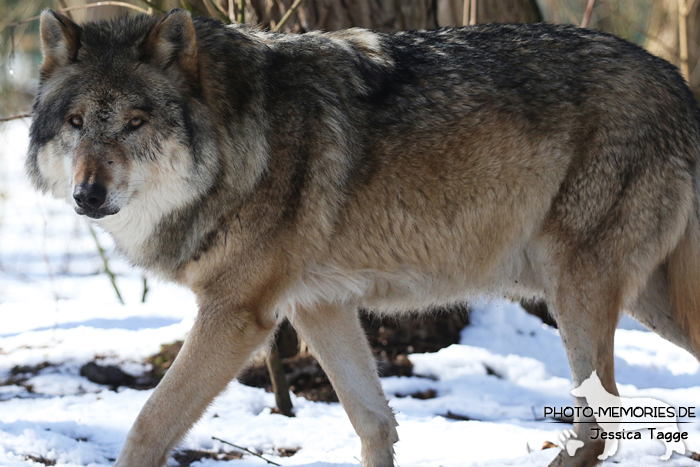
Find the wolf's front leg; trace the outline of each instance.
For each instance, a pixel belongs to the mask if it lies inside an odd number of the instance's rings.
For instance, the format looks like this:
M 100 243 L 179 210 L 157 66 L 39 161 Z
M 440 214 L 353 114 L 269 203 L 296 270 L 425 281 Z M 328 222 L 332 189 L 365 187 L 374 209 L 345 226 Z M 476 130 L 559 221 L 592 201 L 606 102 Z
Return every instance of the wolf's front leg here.
M 215 304 L 203 304 L 200 299 L 200 310 L 195 323 L 183 347 L 172 366 L 145 405 L 129 433 L 125 444 L 117 459 L 115 467 L 158 467 L 164 465 L 169 452 L 201 416 L 214 397 L 219 394 L 236 375 L 254 350 L 264 343 L 274 327 L 274 321 L 263 319 L 258 312 L 223 305 L 220 301 Z
M 299 307 L 291 318 L 292 324 L 307 343 L 327 374 L 338 396 L 362 442 L 362 467 L 393 467 L 393 445 L 399 439 L 396 430 L 397 425 L 392 411 L 389 407 L 376 371 L 376 364 L 355 309 L 332 305 L 319 305 L 306 309 Z

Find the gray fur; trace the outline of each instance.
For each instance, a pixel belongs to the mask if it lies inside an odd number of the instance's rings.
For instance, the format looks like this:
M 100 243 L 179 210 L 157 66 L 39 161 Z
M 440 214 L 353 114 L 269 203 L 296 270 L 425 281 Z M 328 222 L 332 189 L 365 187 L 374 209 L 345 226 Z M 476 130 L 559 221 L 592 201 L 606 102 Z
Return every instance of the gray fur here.
M 439 306 L 481 293 L 541 296 L 551 304 L 578 384 L 596 370 L 609 391 L 615 393 L 612 341 L 620 310 L 630 307 L 660 334 L 699 355 L 698 303 L 694 297 L 700 277 L 692 257 L 700 259 L 698 219 L 698 149 L 700 145 L 700 109 L 675 67 L 632 44 L 601 32 L 558 25 L 492 25 L 384 34 L 359 29 L 289 36 L 197 18 L 175 10 L 163 19 L 142 16 L 76 26 L 60 16 L 42 15 L 45 58 L 26 168 L 36 188 L 70 198 L 69 184 L 105 183 L 111 196 L 103 209 L 91 213 L 133 264 L 193 288 L 199 300 L 201 312 L 183 356 L 140 415 L 117 465 L 157 465 L 226 382 L 232 378 L 254 348 L 263 344 L 279 318 L 287 315 L 318 351 L 363 442 L 363 467 L 390 466 L 396 433 L 360 329 L 351 314 L 360 306 L 388 312 Z M 597 444 L 588 442 L 575 459 L 560 456 L 553 465 L 595 465 Z M 190 396 L 192 409 L 180 418 L 167 405 Z M 209 381 L 201 394 L 186 381 L 199 381 L 202 371 Z M 144 126 L 128 127 L 133 115 L 146 120 Z M 222 365 L 197 365 L 213 354 Z M 68 175 L 55 174 L 63 162 L 71 168 Z M 85 121 L 78 128 L 69 123 L 76 114 Z M 366 396 L 353 377 L 361 374 Z

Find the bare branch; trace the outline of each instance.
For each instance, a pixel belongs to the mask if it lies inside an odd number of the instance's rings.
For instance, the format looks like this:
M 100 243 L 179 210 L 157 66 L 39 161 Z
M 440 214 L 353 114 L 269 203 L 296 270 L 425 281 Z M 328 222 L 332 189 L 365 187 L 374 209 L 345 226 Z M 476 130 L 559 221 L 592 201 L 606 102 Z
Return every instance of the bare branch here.
M 0 31 L 3 31 L 6 27 L 11 26 L 16 25 L 10 22 L 16 18 L 21 17 L 26 14 L 30 14 L 31 12 L 36 10 L 36 1 L 28 1 L 30 2 L 21 3 L 11 11 L 0 22 Z
M 0 122 L 6 122 L 18 119 L 31 117 L 31 114 L 29 113 L 24 113 L 26 114 L 21 114 L 9 117 L 6 117 L 0 118 Z
M 64 9 L 68 8 L 68 4 L 67 6 L 66 0 L 57 0 L 61 8 Z M 70 19 L 73 20 L 73 18 L 70 12 L 66 12 L 66 16 Z
M 220 20 L 226 23 L 230 23 L 230 19 L 224 10 L 218 5 L 216 1 L 212 0 L 204 0 L 204 4 L 208 11 L 211 16 L 218 16 Z
M 679 40 L 680 70 L 685 80 L 688 81 L 689 77 L 688 54 L 688 38 L 687 29 L 688 5 L 686 0 L 678 0 L 679 19 Z
M 212 437 L 212 439 L 216 440 L 229 445 L 253 455 L 261 459 L 266 461 L 269 465 L 270 464 L 277 466 L 280 466 L 280 464 L 274 462 L 269 460 L 258 454 L 248 449 L 234 444 L 224 440 L 216 437 Z
M 592 13 L 593 8 L 595 4 L 595 0 L 589 0 L 586 9 L 583 20 L 582 21 L 580 27 L 584 28 L 588 27 Z
M 279 32 L 289 19 L 296 10 L 303 4 L 304 0 L 295 0 L 295 1 L 290 8 L 284 15 L 274 29 L 275 32 Z
M 144 303 L 146 302 L 147 293 L 148 293 L 150 289 L 149 290 L 147 278 L 144 274 L 143 278 L 143 289 L 141 302 Z
M 109 261 L 105 251 L 101 245 L 99 241 L 96 233 L 92 225 L 90 222 L 86 222 L 96 245 L 99 254 L 103 262 L 105 272 L 108 276 L 119 301 L 123 306 L 125 303 L 119 289 L 116 283 L 116 279 L 114 274 L 111 270 L 109 266 Z
M 168 12 L 167 11 L 161 8 L 154 3 L 148 0 L 138 0 L 147 5 L 154 10 L 164 14 Z

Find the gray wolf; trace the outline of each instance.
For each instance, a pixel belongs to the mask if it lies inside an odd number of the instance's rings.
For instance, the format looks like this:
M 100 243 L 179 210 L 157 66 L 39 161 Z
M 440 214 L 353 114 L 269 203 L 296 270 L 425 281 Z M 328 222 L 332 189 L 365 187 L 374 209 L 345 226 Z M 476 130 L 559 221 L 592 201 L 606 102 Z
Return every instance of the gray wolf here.
M 652 398 L 628 398 L 610 394 L 605 389 L 595 370 L 589 378 L 582 382 L 580 386 L 571 391 L 572 395 L 585 399 L 588 406 L 597 414 L 596 421 L 601 430 L 612 434 L 613 437 L 606 437 L 603 453 L 597 457 L 603 461 L 617 452 L 619 441 L 618 434 L 622 431 L 634 431 L 651 428 L 668 433 L 679 433 L 677 418 L 673 416 L 661 418 L 646 416 L 633 417 L 614 412 L 605 412 L 601 409 L 617 408 L 634 410 L 655 409 L 671 409 L 670 405 Z M 679 437 L 675 440 L 672 436 L 668 439 L 661 437 L 666 449 L 665 453 L 661 456 L 661 460 L 669 460 L 673 452 L 677 452 L 682 455 L 686 453 L 686 447 Z M 583 444 L 580 440 L 572 440 L 568 443 L 576 442 Z M 633 424 L 621 426 L 622 423 L 631 423 Z M 668 413 L 664 411 L 664 415 Z
M 67 201 L 112 235 L 120 251 L 132 264 L 193 289 L 200 311 L 181 353 L 136 420 L 116 466 L 158 466 L 216 396 L 243 367 L 253 351 L 265 347 L 280 320 L 287 316 L 324 367 L 362 442 L 363 467 L 392 467 L 397 431 L 355 310 L 361 307 L 386 313 L 429 308 L 483 294 L 541 297 L 548 301 L 557 320 L 577 386 L 596 369 L 605 389 L 614 395 L 613 336 L 620 314 L 625 309 L 651 329 L 698 356 L 700 351 L 700 222 L 698 183 L 699 109 L 676 68 L 631 44 L 600 32 L 553 25 L 502 25 L 382 34 L 360 29 L 299 35 L 276 34 L 192 17 L 180 10 L 159 18 L 141 16 L 78 26 L 60 14 L 45 11 L 40 26 L 44 56 L 26 166 L 35 187 Z M 574 457 L 562 454 L 551 465 L 593 465 L 604 446 L 590 438 L 588 420 L 576 420 L 578 438 L 587 442 Z

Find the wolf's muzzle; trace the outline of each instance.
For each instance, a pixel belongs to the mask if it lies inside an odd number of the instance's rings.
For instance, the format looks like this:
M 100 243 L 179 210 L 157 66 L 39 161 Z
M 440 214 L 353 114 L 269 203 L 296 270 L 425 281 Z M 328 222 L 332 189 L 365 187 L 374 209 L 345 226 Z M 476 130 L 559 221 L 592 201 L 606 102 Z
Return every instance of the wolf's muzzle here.
M 97 210 L 103 205 L 106 199 L 107 192 L 105 187 L 100 184 L 86 184 L 82 183 L 77 185 L 72 195 L 78 206 L 86 210 Z
M 111 212 L 105 212 L 101 209 L 104 204 L 107 197 L 107 191 L 104 185 L 98 183 L 93 184 L 79 183 L 75 188 L 73 195 L 76 205 L 76 212 L 92 218 L 100 218 L 113 213 Z

